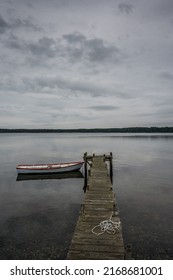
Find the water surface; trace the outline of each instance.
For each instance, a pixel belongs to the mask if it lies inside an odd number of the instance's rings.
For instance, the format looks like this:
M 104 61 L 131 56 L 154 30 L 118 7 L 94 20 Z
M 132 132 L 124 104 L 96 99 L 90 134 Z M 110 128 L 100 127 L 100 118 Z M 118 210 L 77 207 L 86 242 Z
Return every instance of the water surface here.
M 173 216 L 173 189 L 172 185 L 173 179 L 172 169 L 173 163 L 173 136 L 168 134 L 104 134 L 99 133 L 83 134 L 54 134 L 21 133 L 17 134 L 0 134 L 0 253 L 0 259 L 65 259 L 83 198 L 83 190 L 84 180 L 80 178 L 53 179 L 22 181 L 16 181 L 16 164 L 22 164 L 63 162 L 81 160 L 84 152 L 93 153 L 106 153 L 113 152 L 114 158 L 113 162 L 114 172 L 113 185 L 123 226 L 123 233 L 125 244 L 131 244 L 133 249 L 133 258 L 138 259 L 173 259 L 173 228 L 172 224 Z

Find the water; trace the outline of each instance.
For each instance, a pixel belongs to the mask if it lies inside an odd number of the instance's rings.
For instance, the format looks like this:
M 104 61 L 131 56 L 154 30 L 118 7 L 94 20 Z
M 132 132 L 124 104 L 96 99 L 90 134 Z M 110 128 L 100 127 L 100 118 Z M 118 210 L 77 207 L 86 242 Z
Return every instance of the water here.
M 40 180 L 16 181 L 16 165 L 20 163 L 49 163 L 81 160 L 84 152 L 93 153 L 106 153 L 113 152 L 114 158 L 113 163 L 114 170 L 113 187 L 115 192 L 123 228 L 123 233 L 125 244 L 131 244 L 133 249 L 132 253 L 135 259 L 173 259 L 173 228 L 172 224 L 173 216 L 173 175 L 172 171 L 173 161 L 173 135 L 125 134 L 31 134 L 0 134 L 0 259 L 65 259 L 75 226 L 83 197 L 83 188 L 84 182 L 83 178 L 73 178 Z

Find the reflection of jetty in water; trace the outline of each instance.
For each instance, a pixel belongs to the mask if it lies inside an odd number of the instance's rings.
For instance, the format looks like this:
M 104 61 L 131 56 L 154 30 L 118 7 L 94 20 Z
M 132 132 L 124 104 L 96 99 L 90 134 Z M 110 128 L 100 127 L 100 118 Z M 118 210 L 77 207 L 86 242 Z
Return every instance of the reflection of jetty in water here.
M 16 181 L 33 180 L 38 180 L 55 179 L 63 179 L 78 178 L 82 178 L 84 177 L 82 173 L 79 171 L 74 171 L 76 172 L 59 173 L 49 174 L 51 173 L 47 174 L 18 174 L 17 179 L 16 177 Z

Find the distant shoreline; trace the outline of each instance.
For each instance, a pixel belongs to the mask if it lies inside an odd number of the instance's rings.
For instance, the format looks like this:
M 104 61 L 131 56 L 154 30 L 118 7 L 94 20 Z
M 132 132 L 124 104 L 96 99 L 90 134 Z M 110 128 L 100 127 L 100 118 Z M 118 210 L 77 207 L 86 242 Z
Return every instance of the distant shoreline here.
M 86 129 L 82 128 L 78 129 L 22 129 L 24 128 L 18 129 L 14 129 L 0 128 L 0 133 L 173 133 L 173 127 L 127 127 L 125 128 L 96 128 Z

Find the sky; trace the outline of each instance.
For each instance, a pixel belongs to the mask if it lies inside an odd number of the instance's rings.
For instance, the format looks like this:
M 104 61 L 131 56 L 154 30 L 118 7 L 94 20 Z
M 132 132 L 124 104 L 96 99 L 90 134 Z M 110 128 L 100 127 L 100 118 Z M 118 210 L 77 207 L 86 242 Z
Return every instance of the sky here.
M 0 0 L 0 128 L 96 128 L 150 126 L 173 126 L 173 0 L 167 0 L 48 0 Z

